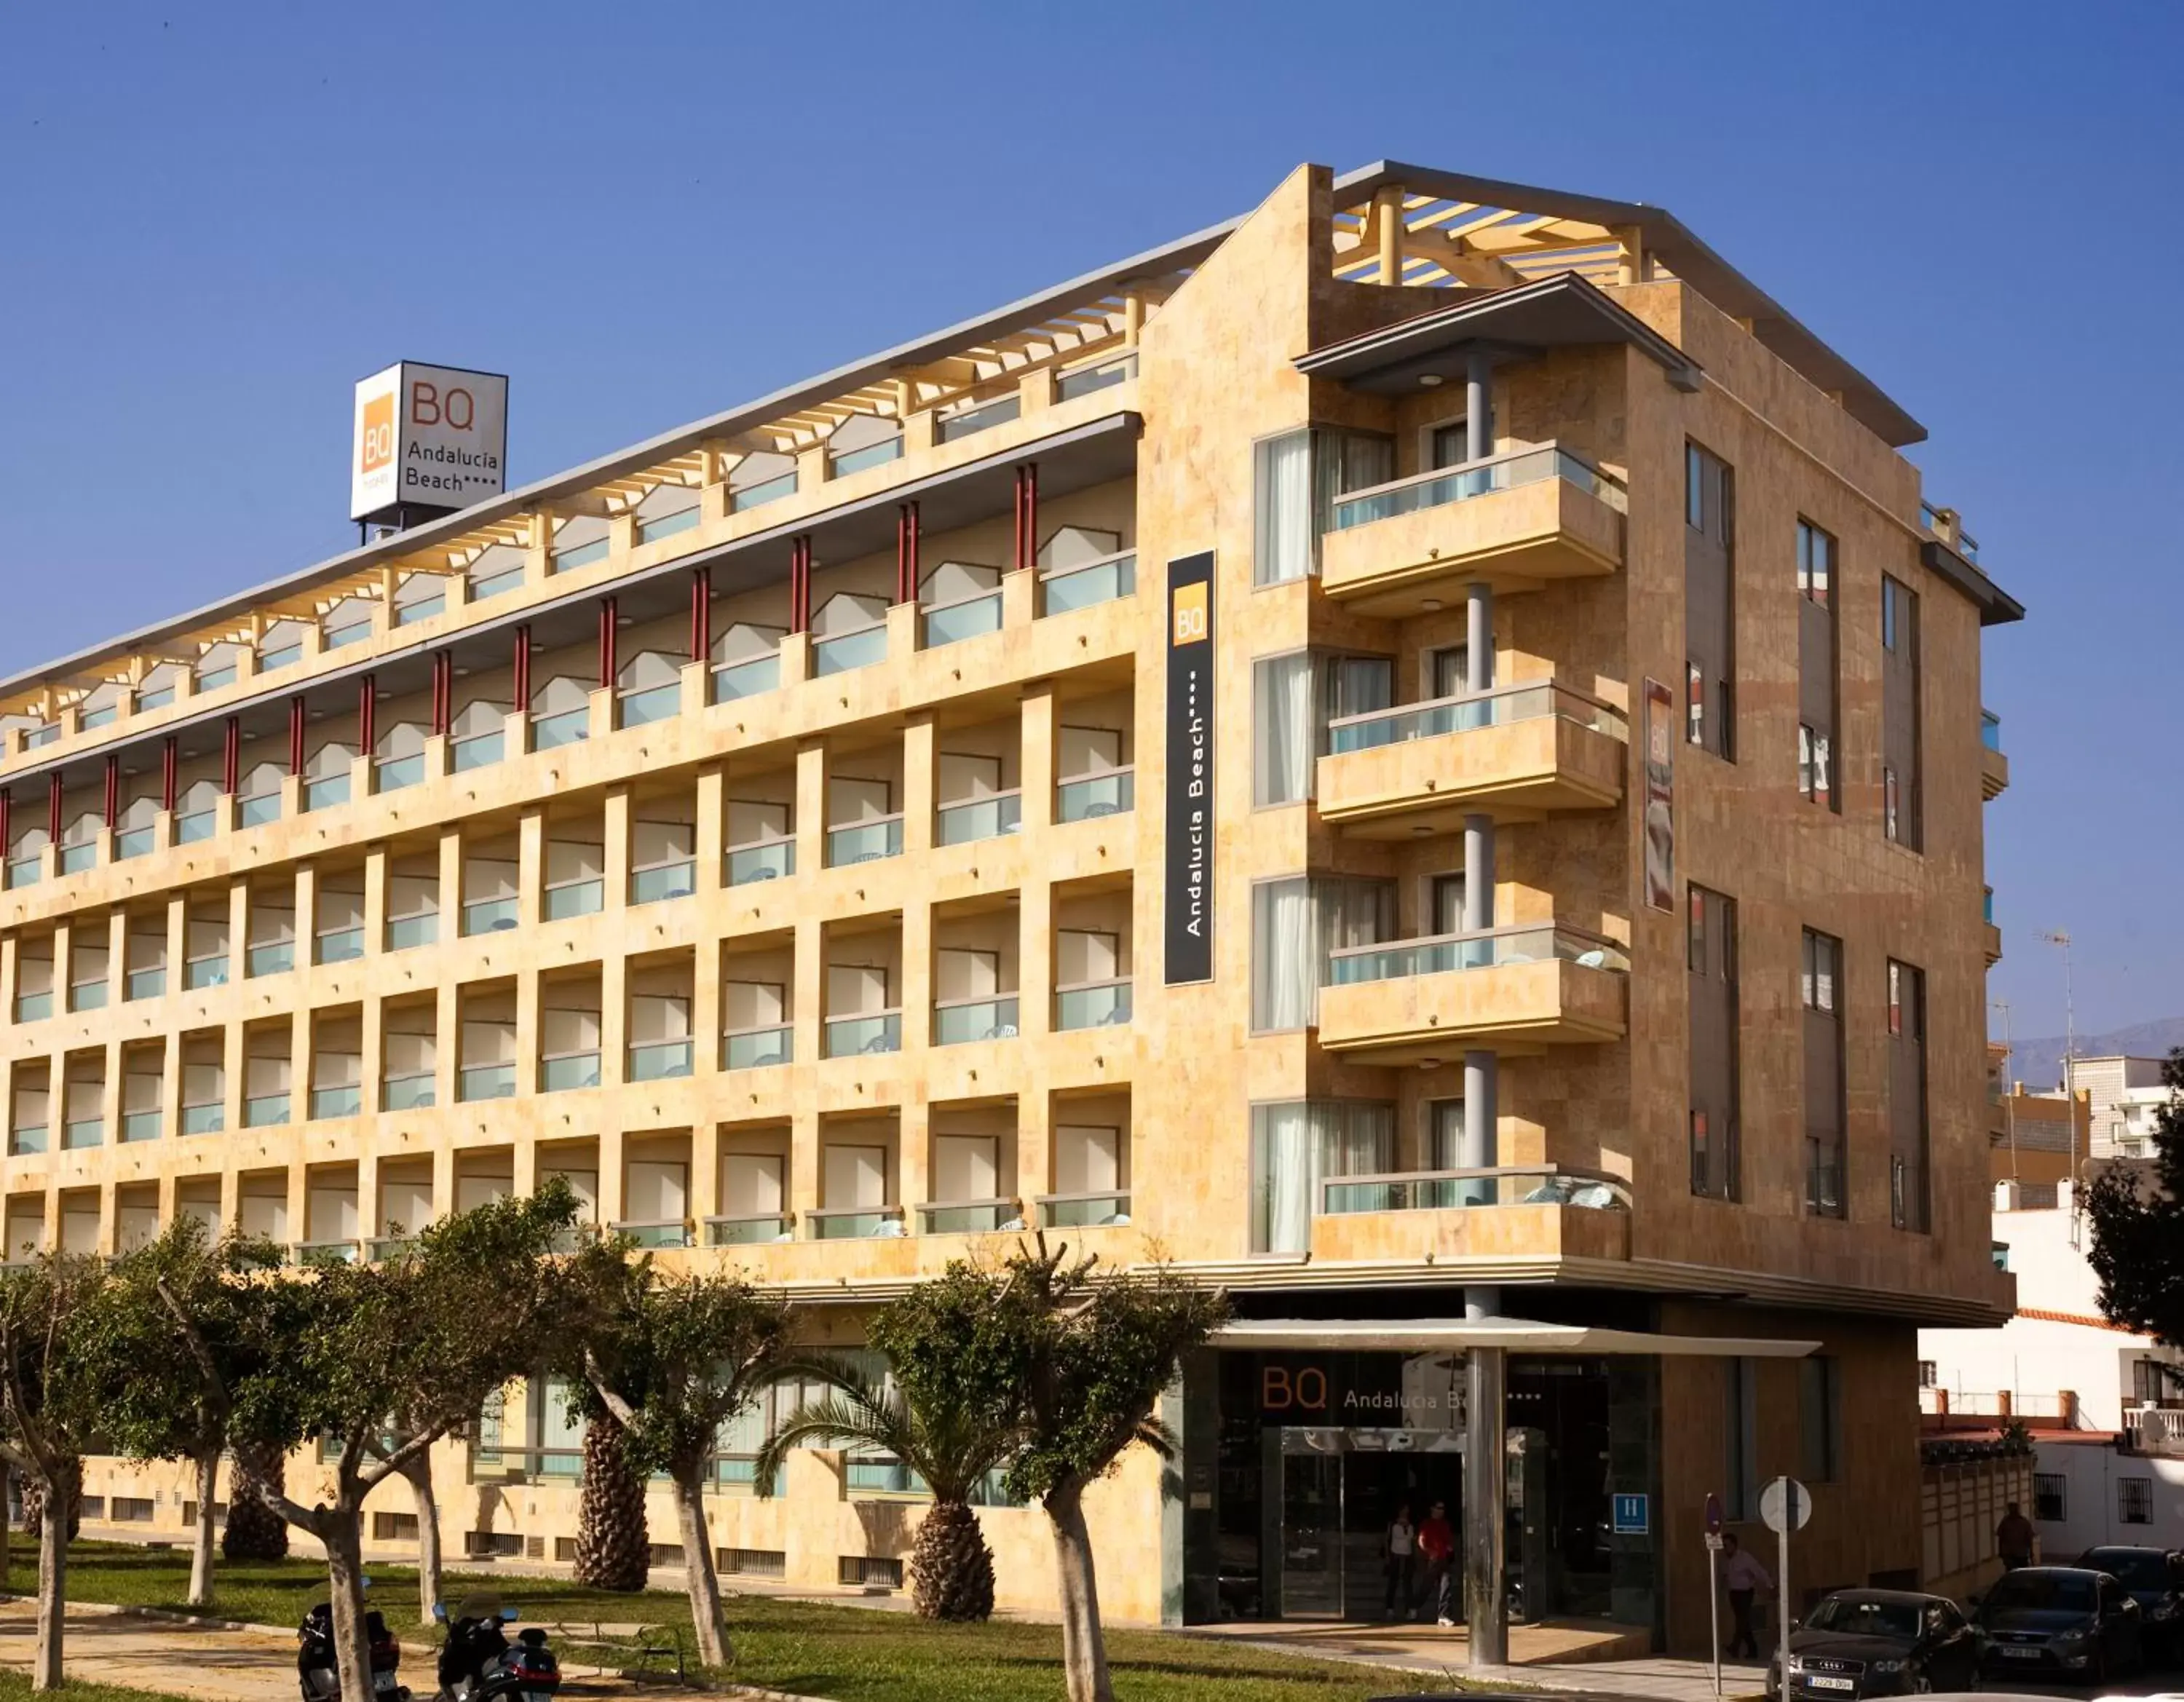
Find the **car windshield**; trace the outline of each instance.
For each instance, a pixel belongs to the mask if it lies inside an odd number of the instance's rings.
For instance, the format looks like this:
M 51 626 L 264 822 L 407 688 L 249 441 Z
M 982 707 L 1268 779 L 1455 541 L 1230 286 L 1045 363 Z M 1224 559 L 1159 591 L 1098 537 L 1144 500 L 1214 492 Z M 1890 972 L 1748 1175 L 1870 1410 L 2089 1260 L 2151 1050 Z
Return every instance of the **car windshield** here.
M 2166 1588 L 2172 1582 L 2167 1555 L 2158 1551 L 2113 1549 L 2092 1551 L 2084 1564 L 2112 1575 L 2132 1590 L 2158 1590 Z
M 2095 1606 L 2093 1580 L 2083 1576 L 2020 1571 L 2006 1574 L 1994 1587 L 1986 1604 L 1992 1609 L 2091 1612 Z
M 1814 1609 L 1807 1621 L 1808 1628 L 1831 1632 L 1909 1640 L 1919 1634 L 1920 1609 L 1909 1604 L 1836 1597 L 1824 1600 Z

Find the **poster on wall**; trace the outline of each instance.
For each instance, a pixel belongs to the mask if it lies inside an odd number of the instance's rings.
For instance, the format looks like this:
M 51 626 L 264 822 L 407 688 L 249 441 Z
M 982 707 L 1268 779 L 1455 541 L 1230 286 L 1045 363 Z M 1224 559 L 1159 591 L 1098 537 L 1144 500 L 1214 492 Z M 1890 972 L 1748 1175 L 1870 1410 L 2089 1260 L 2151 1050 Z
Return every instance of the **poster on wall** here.
M 1164 982 L 1172 986 L 1212 980 L 1214 659 L 1212 637 L 1213 553 L 1206 552 L 1170 561 L 1167 573 L 1169 643 L 1167 657 L 1166 714 Z
M 1649 677 L 1645 681 L 1644 761 L 1645 776 L 1644 859 L 1646 900 L 1651 907 L 1673 914 L 1675 909 L 1674 884 L 1673 758 L 1676 733 L 1674 696 L 1667 686 Z

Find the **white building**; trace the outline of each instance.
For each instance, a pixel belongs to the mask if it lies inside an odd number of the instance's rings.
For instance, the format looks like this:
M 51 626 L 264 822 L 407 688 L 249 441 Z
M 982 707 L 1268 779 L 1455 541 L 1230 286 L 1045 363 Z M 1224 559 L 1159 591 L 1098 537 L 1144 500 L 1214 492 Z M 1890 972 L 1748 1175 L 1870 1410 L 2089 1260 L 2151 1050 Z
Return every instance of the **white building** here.
M 2070 1070 L 2075 1087 L 2089 1096 L 2091 1115 L 2091 1153 L 2095 1158 L 2148 1156 L 2158 1112 L 2170 1100 L 2170 1091 L 2162 1081 L 2162 1058 L 2121 1055 L 2101 1058 L 2076 1058 Z
M 2184 1548 L 2184 1354 L 2107 1321 L 2098 1311 L 2098 1282 L 2084 1254 L 2086 1230 L 2063 1183 L 2058 1206 L 2019 1210 L 2011 1185 L 1999 1185 L 1992 1230 L 2018 1279 L 2019 1313 L 2001 1330 L 1921 1330 L 1922 1399 L 1930 1428 L 1996 1427 L 2016 1416 L 2031 1431 L 2036 1452 L 2033 1517 L 2043 1559 L 2059 1562 L 2103 1542 Z

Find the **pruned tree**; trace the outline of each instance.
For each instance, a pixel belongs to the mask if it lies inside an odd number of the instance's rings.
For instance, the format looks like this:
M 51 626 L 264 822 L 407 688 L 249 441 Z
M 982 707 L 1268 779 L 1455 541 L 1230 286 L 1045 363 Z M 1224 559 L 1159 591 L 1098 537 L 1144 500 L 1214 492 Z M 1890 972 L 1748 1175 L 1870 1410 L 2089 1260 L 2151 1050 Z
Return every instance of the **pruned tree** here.
M 576 1541 L 574 1578 L 582 1587 L 632 1594 L 645 1588 L 649 1578 L 650 1548 L 645 1479 L 632 1467 L 628 1456 L 627 1431 L 579 1374 L 569 1385 L 570 1416 L 584 1423 L 579 1473 L 578 1532 Z
M 26 1265 L 0 1270 L 0 1420 L 5 1422 L 0 1450 L 41 1493 L 46 1512 L 40 1527 L 36 1627 L 31 1685 L 34 1690 L 53 1689 L 62 1683 L 64 1621 L 71 1516 L 81 1490 L 82 1454 L 99 1429 L 99 1394 L 77 1348 L 107 1286 L 104 1265 L 95 1258 L 50 1252 Z
M 488 1399 L 541 1359 L 566 1322 L 565 1285 L 550 1252 L 576 1217 L 574 1197 L 557 1178 L 530 1198 L 502 1199 L 449 1217 L 422 1231 L 397 1260 L 382 1263 L 328 1265 L 284 1276 L 269 1290 L 273 1303 L 262 1315 L 270 1333 L 268 1369 L 236 1390 L 234 1420 L 239 1438 L 288 1449 L 320 1436 L 332 1450 L 328 1475 L 332 1499 L 306 1507 L 286 1492 L 267 1497 L 287 1521 L 318 1538 L 327 1556 L 336 1651 L 343 1702 L 372 1702 L 360 1560 L 363 1505 L 372 1490 L 445 1436 L 472 1423 Z M 405 1433 L 390 1436 L 390 1418 L 406 1415 Z
M 269 1444 L 243 1438 L 232 1447 L 230 1502 L 220 1544 L 222 1557 L 231 1561 L 270 1561 L 285 1559 L 289 1550 L 288 1525 L 273 1503 L 286 1490 L 286 1447 L 281 1443 Z
M 627 1242 L 610 1239 L 592 1241 L 572 1261 L 571 1276 L 582 1298 L 582 1325 L 571 1337 L 570 1365 L 623 1431 L 627 1464 L 637 1471 L 664 1471 L 672 1484 L 699 1656 L 708 1667 L 725 1666 L 731 1649 L 702 1493 L 722 1428 L 778 1376 L 789 1360 L 795 1320 L 787 1305 L 728 1274 L 663 1276 L 649 1254 L 631 1259 Z
M 2184 1348 L 2184 1048 L 2177 1048 L 2163 1062 L 2163 1080 L 2170 1098 L 2157 1110 L 2150 1170 L 2121 1163 L 2106 1168 L 2086 1187 L 2084 1201 L 2092 1232 L 2087 1260 L 2099 1282 L 2098 1304 L 2106 1318 L 2173 1348 Z
M 132 1458 L 192 1461 L 198 1487 L 188 1603 L 209 1605 L 219 1468 L 229 1444 L 233 1390 L 238 1382 L 263 1371 L 265 1345 L 254 1311 L 265 1298 L 253 1275 L 278 1267 L 281 1252 L 272 1243 L 231 1236 L 214 1240 L 197 1218 L 179 1215 L 156 1240 L 119 1259 L 79 1340 L 80 1371 L 98 1389 L 103 1433 Z

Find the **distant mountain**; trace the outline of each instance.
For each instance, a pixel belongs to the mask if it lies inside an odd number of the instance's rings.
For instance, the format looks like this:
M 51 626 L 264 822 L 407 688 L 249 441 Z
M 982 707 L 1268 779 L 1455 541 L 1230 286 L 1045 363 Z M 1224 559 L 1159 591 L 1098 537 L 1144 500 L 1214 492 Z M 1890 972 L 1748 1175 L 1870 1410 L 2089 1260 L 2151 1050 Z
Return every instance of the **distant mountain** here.
M 2184 1043 L 2184 1015 L 2153 1021 L 2099 1034 L 2077 1036 L 2075 1054 L 2080 1059 L 2126 1054 L 2159 1058 Z M 2052 1092 L 2060 1086 L 2065 1039 L 2061 1036 L 2016 1040 L 2008 1070 L 2008 1079 L 2023 1082 L 2030 1091 Z M 1990 1039 L 1999 1042 L 2001 1036 L 1991 1033 Z

